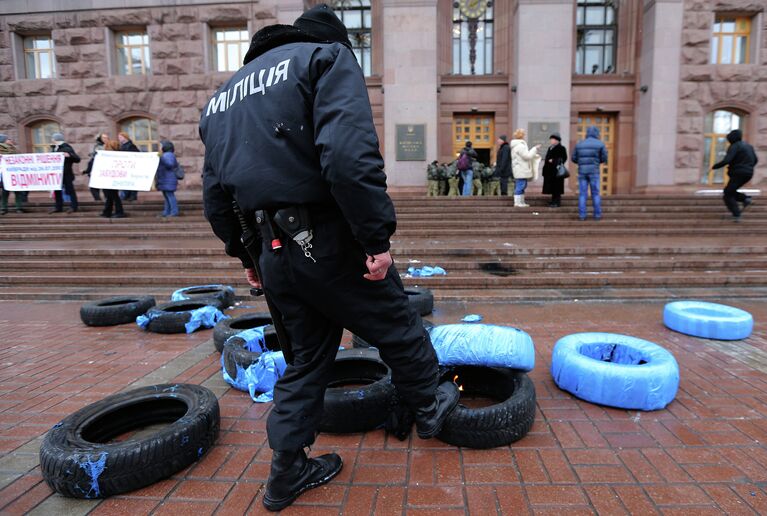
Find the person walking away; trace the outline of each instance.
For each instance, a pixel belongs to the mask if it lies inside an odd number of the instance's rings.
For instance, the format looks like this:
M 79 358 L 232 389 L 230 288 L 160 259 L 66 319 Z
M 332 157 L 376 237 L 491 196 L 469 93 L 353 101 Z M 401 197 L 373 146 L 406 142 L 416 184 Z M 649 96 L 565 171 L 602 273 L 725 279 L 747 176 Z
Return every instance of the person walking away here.
M 97 152 L 105 149 L 106 142 L 109 141 L 108 135 L 104 133 L 98 135 L 92 151 L 89 156 L 89 161 L 83 174 L 88 176 L 90 178 L 95 158 Z M 101 201 L 100 190 L 96 188 L 89 188 L 89 189 L 94 201 Z
M 9 154 L 17 154 L 18 150 L 13 143 L 5 134 L 0 134 L 0 154 L 6 155 Z M 4 215 L 8 213 L 8 202 L 10 195 L 10 191 L 5 189 L 4 185 L 2 183 L 2 177 L 0 174 L 0 188 L 2 188 L 2 204 L 0 208 L 0 214 Z M 19 213 L 23 213 L 24 192 L 14 191 L 15 212 Z
M 590 188 L 593 206 L 593 215 L 595 220 L 601 220 L 602 214 L 600 188 L 600 165 L 607 162 L 608 156 L 605 144 L 599 139 L 600 135 L 598 127 L 590 126 L 587 130 L 585 139 L 577 143 L 573 151 L 572 162 L 578 165 L 578 174 L 579 196 L 578 204 L 579 220 L 584 221 L 588 215 L 586 207 L 588 192 Z
M 288 506 L 305 491 L 329 482 L 342 469 L 342 460 L 335 452 L 308 459 L 304 449 L 314 442 L 323 409 L 323 398 L 344 328 L 377 344 L 381 357 L 392 369 L 392 381 L 413 413 L 420 438 L 434 437 L 458 401 L 458 388 L 450 381 L 439 384 L 436 354 L 418 313 L 411 308 L 389 251 L 390 239 L 397 225 L 394 207 L 386 191 L 386 179 L 363 73 L 353 53 L 346 28 L 327 5 L 321 4 L 305 12 L 292 26 L 278 25 L 266 26 L 254 35 L 242 68 L 218 90 L 202 110 L 199 133 L 204 144 L 203 191 L 205 215 L 215 233 L 225 244 L 226 253 L 241 259 L 250 285 L 263 288 L 283 320 L 295 356 L 274 388 L 274 405 L 267 419 L 268 442 L 273 451 L 270 472 L 262 502 L 267 509 L 277 511 Z M 231 202 L 235 201 L 246 218 L 257 223 L 263 236 L 260 268 L 264 277 L 257 277 L 251 259 L 240 240 L 241 228 Z M 291 224 L 300 231 L 312 229 L 311 249 L 292 240 Z M 264 90 L 245 89 L 237 96 L 238 84 L 254 84 Z M 273 250 L 271 233 L 283 246 Z M 273 76 L 268 86 L 257 77 Z
M 161 146 L 162 154 L 160 158 L 156 175 L 156 186 L 163 194 L 165 201 L 162 217 L 177 217 L 179 213 L 175 194 L 178 184 L 178 178 L 176 174 L 179 165 L 175 156 L 172 142 L 165 140 L 161 140 Z
M 104 208 L 100 216 L 107 218 L 125 218 L 126 216 L 124 212 L 122 202 L 118 190 L 103 189 L 105 200 Z M 105 145 L 105 150 L 112 151 L 120 151 L 120 146 L 119 141 L 115 140 L 108 140 Z
M 133 152 L 141 152 L 139 148 L 133 143 L 128 134 L 124 132 L 118 133 L 119 149 L 120 151 Z M 122 191 L 121 193 L 124 200 L 129 201 L 137 201 L 137 191 Z
M 549 207 L 561 207 L 561 197 L 564 192 L 564 178 L 557 177 L 558 169 L 559 165 L 567 163 L 568 158 L 566 149 L 561 143 L 561 137 L 559 133 L 554 133 L 550 135 L 550 145 L 545 156 L 542 174 L 544 180 L 542 193 L 551 195 L 551 200 Z
M 53 145 L 51 147 L 51 152 L 60 152 L 64 153 L 64 161 L 62 190 L 57 190 L 54 192 L 55 200 L 55 208 L 49 213 L 58 213 L 63 211 L 63 191 L 70 197 L 70 204 L 69 213 L 78 212 L 78 202 L 76 192 L 73 183 L 75 178 L 72 165 L 81 161 L 80 157 L 76 153 L 69 143 L 66 142 L 63 133 L 54 133 L 52 136 Z
M 507 136 L 505 134 L 498 136 L 497 143 L 499 146 L 496 156 L 496 165 L 494 177 L 498 177 L 500 180 L 500 195 L 504 196 L 508 196 L 508 182 L 512 175 L 511 151 L 509 145 Z
M 514 207 L 529 207 L 525 202 L 525 192 L 528 182 L 537 179 L 538 169 L 540 158 L 538 151 L 541 145 L 536 145 L 529 149 L 525 140 L 526 132 L 524 129 L 516 129 L 510 144 L 512 165 L 515 180 L 514 203 Z
M 472 147 L 472 141 L 466 141 L 465 146 L 460 153 L 457 162 L 457 168 L 463 181 L 462 194 L 464 196 L 471 196 L 473 187 L 473 175 L 472 160 L 477 160 L 478 156 L 476 152 Z
M 752 146 L 743 140 L 742 130 L 737 129 L 731 131 L 727 136 L 730 145 L 724 158 L 719 162 L 713 165 L 711 169 L 717 169 L 727 165 L 729 180 L 723 192 L 723 200 L 728 209 L 732 214 L 734 221 L 739 222 L 742 211 L 753 203 L 751 197 L 737 191 L 752 179 L 755 167 L 759 160 Z M 742 209 L 739 204 L 743 205 Z

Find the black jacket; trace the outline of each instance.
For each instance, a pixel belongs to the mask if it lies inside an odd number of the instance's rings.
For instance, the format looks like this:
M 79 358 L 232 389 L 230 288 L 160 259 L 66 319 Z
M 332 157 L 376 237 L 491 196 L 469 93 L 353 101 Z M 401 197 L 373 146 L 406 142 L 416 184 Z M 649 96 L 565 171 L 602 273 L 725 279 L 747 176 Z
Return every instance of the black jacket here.
M 557 168 L 560 163 L 567 164 L 568 157 L 566 148 L 560 143 L 549 147 L 545 155 L 542 173 L 544 180 L 542 193 L 547 194 L 560 195 L 564 193 L 564 178 L 557 178 Z
M 59 145 L 51 145 L 51 152 L 56 152 L 69 153 L 69 157 L 64 159 L 63 176 L 67 178 L 74 178 L 73 169 L 73 164 L 81 162 L 81 158 L 76 153 L 69 143 L 65 142 Z
M 234 198 L 245 214 L 260 209 L 272 210 L 291 205 L 303 204 L 341 212 L 356 239 L 370 256 L 389 250 L 389 239 L 396 227 L 395 211 L 386 190 L 386 177 L 363 74 L 352 52 L 342 44 L 298 41 L 271 48 L 252 58 L 218 90 L 202 111 L 199 134 L 205 146 L 203 185 L 205 214 L 215 233 L 225 244 L 227 253 L 240 258 L 247 268 L 251 263 L 239 241 L 241 231 L 233 213 L 231 203 Z
M 496 157 L 496 166 L 495 168 L 494 177 L 512 177 L 512 170 L 510 152 L 510 148 L 508 143 L 503 143 L 498 149 Z
M 141 152 L 139 148 L 130 140 L 129 140 L 124 143 L 120 145 L 120 151 L 137 152 Z
M 726 156 L 719 162 L 713 165 L 712 169 L 717 169 L 729 164 L 729 173 L 745 175 L 753 174 L 755 165 L 758 163 L 758 159 L 752 146 L 742 140 L 742 132 L 739 130 L 733 130 L 726 136 L 730 144 Z

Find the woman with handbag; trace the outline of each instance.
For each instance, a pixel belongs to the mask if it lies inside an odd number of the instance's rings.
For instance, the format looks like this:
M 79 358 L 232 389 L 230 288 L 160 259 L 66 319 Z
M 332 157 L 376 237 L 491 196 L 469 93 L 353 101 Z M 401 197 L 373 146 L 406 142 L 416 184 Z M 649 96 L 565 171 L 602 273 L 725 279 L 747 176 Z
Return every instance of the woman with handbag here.
M 566 148 L 561 143 L 561 137 L 559 133 L 554 133 L 550 135 L 550 145 L 545 156 L 542 174 L 544 179 L 542 193 L 551 195 L 551 201 L 548 206 L 551 207 L 561 207 L 561 197 L 564 192 L 564 179 L 570 176 L 565 166 L 568 157 Z
M 171 141 L 163 140 L 160 143 L 162 152 L 158 166 L 156 177 L 156 186 L 158 190 L 162 191 L 165 201 L 164 210 L 160 217 L 176 217 L 179 215 L 178 206 L 175 196 L 175 190 L 177 189 L 179 176 L 183 178 L 181 170 L 174 153 L 174 147 Z

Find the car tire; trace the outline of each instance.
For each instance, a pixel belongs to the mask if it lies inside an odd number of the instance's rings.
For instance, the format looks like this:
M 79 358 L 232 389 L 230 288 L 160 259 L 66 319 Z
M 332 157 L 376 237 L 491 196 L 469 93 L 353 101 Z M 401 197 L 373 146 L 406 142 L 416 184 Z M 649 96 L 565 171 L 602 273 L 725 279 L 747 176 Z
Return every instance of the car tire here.
M 174 299 L 199 301 L 199 300 L 211 298 L 218 302 L 214 305 L 221 309 L 225 309 L 231 307 L 235 301 L 235 291 L 231 286 L 223 285 L 207 285 L 203 286 L 189 287 L 174 292 Z M 214 303 L 207 303 L 212 305 Z
M 189 300 L 172 302 L 159 305 L 149 309 L 146 314 L 150 318 L 146 330 L 151 332 L 165 334 L 186 333 L 186 329 L 185 325 L 190 321 L 192 311 L 208 306 L 211 299 L 205 298 L 198 300 Z
M 753 331 L 753 317 L 749 312 L 730 306 L 715 303 L 695 301 L 675 301 L 665 305 L 663 317 L 664 323 L 667 327 L 680 333 L 703 338 L 722 340 L 739 340 L 747 338 Z
M 218 435 L 220 423 L 219 404 L 213 392 L 201 386 L 185 384 L 167 384 L 144 387 L 110 396 L 77 411 L 58 423 L 46 435 L 39 451 L 41 472 L 48 486 L 56 492 L 72 498 L 102 498 L 139 489 L 165 478 L 199 460 L 213 445 Z M 169 423 L 145 437 L 135 436 L 121 442 L 113 439 L 133 430 L 161 423 Z
M 214 345 L 217 351 L 222 352 L 224 347 L 224 343 L 231 337 L 242 331 L 261 326 L 269 325 L 265 330 L 265 337 L 269 340 L 273 334 L 276 340 L 276 334 L 272 322 L 272 316 L 268 313 L 249 313 L 235 317 L 224 319 L 220 321 L 215 325 L 213 335 Z
M 418 287 L 405 287 L 405 292 L 408 296 L 409 302 L 421 316 L 429 315 L 433 312 L 434 302 L 434 297 L 432 292 L 430 289 Z
M 524 437 L 532 427 L 535 418 L 536 400 L 534 385 L 525 372 L 509 369 L 472 366 L 456 366 L 447 368 L 447 373 L 442 376 L 442 380 L 452 380 L 457 375 L 457 382 L 463 386 L 463 395 L 476 394 L 497 400 L 498 404 L 477 408 L 471 408 L 460 402 L 446 420 L 438 438 L 449 444 L 463 447 L 484 449 L 509 445 Z
M 136 317 L 145 313 L 156 304 L 153 296 L 119 296 L 89 303 L 82 305 L 80 311 L 80 316 L 83 323 L 89 326 L 110 326 L 135 322 Z
M 384 427 L 394 400 L 395 389 L 391 381 L 391 370 L 381 359 L 377 351 L 372 349 L 339 350 L 330 372 L 331 378 L 325 393 L 323 413 L 319 427 L 321 432 L 334 433 L 350 433 L 363 432 Z

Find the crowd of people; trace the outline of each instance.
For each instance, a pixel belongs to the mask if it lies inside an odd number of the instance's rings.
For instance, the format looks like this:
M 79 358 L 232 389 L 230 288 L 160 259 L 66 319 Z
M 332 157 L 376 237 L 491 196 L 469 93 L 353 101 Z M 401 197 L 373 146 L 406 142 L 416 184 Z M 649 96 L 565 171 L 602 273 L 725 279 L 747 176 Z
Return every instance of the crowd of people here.
M 159 164 L 155 176 L 155 187 L 164 194 L 164 209 L 159 217 L 176 217 L 180 214 L 175 194 L 179 179 L 183 178 L 183 170 L 177 160 L 173 143 L 167 140 L 160 140 Z M 51 136 L 50 152 L 59 152 L 64 154 L 62 188 L 53 192 L 54 204 L 51 214 L 64 212 L 64 202 L 69 203 L 68 214 L 79 211 L 79 204 L 76 190 L 74 186 L 75 177 L 73 165 L 82 161 L 60 131 Z M 82 174 L 90 177 L 92 172 L 96 155 L 100 151 L 141 152 L 126 132 L 119 132 L 116 139 L 111 139 L 107 133 L 98 134 L 86 167 Z M 107 218 L 122 218 L 126 217 L 122 201 L 136 201 L 138 197 L 136 191 L 104 189 L 104 205 L 100 216 Z M 4 134 L 0 134 L 0 154 L 18 154 L 19 151 L 14 141 Z M 14 191 L 15 211 L 19 213 L 25 213 L 24 207 L 28 197 L 28 192 Z M 3 188 L 0 214 L 4 215 L 8 213 L 8 203 L 11 191 Z M 102 201 L 101 189 L 89 188 L 94 201 Z M 2 176 L 0 176 L 0 188 L 2 188 Z
M 467 141 L 455 160 L 448 163 L 440 163 L 436 160 L 427 166 L 427 196 L 507 196 L 509 180 L 513 180 L 514 207 L 529 207 L 524 200 L 528 182 L 537 180 L 539 167 L 542 160 L 543 194 L 552 196 L 548 206 L 554 208 L 561 207 L 561 198 L 564 193 L 564 180 L 570 175 L 567 170 L 568 154 L 559 133 L 552 133 L 549 138 L 550 143 L 543 159 L 540 154 L 540 145 L 528 147 L 525 129 L 516 129 L 513 134 L 513 138 L 510 142 L 506 135 L 500 135 L 496 142 L 498 146 L 495 162 L 491 165 L 481 163 L 471 141 Z M 576 144 L 571 159 L 577 166 L 578 204 L 578 216 L 581 221 L 587 220 L 587 201 L 590 190 L 593 207 L 592 211 L 594 220 L 602 219 L 600 168 L 608 159 L 608 152 L 597 127 L 592 126 L 587 129 L 585 138 Z M 743 210 L 752 204 L 752 198 L 737 191 L 753 177 L 754 168 L 758 161 L 752 146 L 743 141 L 741 130 L 734 130 L 727 136 L 730 146 L 723 160 L 713 165 L 714 169 L 729 165 L 729 181 L 724 190 L 724 202 L 735 221 L 739 221 Z

